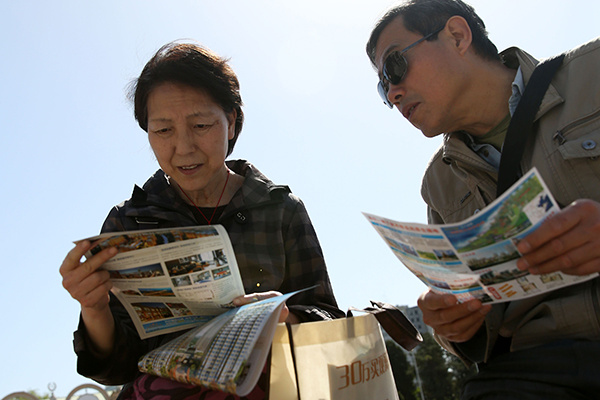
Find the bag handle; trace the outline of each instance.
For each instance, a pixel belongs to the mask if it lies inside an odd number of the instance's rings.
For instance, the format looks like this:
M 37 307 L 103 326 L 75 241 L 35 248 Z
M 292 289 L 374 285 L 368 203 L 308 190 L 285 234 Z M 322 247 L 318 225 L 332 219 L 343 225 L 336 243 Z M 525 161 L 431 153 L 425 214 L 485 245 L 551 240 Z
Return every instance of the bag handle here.
M 348 317 L 352 316 L 351 310 L 366 312 L 374 315 L 382 327 L 393 340 L 409 352 L 422 343 L 423 339 L 420 333 L 400 309 L 390 304 L 371 300 L 372 307 L 361 309 L 350 307 L 348 313 Z
M 292 360 L 295 378 L 296 382 L 297 398 L 299 400 L 301 399 L 300 390 L 299 379 L 298 374 L 298 370 L 296 362 L 295 349 L 293 335 L 291 327 L 291 325 L 289 322 L 285 322 L 286 329 L 288 334 L 289 341 Z
M 526 142 L 533 132 L 533 127 L 534 119 L 552 79 L 562 62 L 565 56 L 563 53 L 555 57 L 550 58 L 537 65 L 532 74 L 510 122 L 502 148 L 500 164 L 498 173 L 497 192 L 497 198 L 514 183 L 518 180 L 520 172 L 520 163 Z

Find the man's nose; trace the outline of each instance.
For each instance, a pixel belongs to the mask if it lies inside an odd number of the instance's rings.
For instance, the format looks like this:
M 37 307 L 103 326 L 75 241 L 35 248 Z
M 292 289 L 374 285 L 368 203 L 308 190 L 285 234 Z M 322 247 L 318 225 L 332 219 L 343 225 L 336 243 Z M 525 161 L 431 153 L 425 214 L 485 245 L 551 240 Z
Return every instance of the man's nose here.
M 402 82 L 402 81 L 397 84 L 392 84 L 390 83 L 388 92 L 387 93 L 387 97 L 390 103 L 394 105 L 398 103 L 401 99 L 405 92 Z

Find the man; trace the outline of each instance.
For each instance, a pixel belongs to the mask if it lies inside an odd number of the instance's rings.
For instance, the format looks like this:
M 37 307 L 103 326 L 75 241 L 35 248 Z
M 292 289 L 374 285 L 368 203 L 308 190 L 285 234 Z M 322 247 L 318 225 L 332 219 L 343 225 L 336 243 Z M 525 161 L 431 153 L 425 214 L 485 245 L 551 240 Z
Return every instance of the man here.
M 435 224 L 458 222 L 471 216 L 495 199 L 499 162 L 505 135 L 513 113 L 538 61 L 520 49 L 511 48 L 499 54 L 494 44 L 488 39 L 484 23 L 470 6 L 458 0 L 411 0 L 389 11 L 376 25 L 367 44 L 367 52 L 380 77 L 379 91 L 388 107 L 394 107 L 428 138 L 444 134 L 443 144 L 432 158 L 424 175 L 421 193 L 428 206 L 428 221 Z M 600 396 L 597 361 L 600 357 L 600 278 L 527 299 L 490 306 L 475 300 L 459 304 L 453 295 L 440 295 L 428 289 L 418 300 L 425 322 L 432 326 L 439 343 L 468 363 L 477 363 L 479 372 L 465 387 L 463 399 L 547 399 L 596 398 Z M 518 249 L 524 255 L 518 262 L 517 267 L 536 275 L 557 271 L 583 276 L 600 270 L 600 39 L 568 52 L 546 93 L 520 163 L 521 173 L 536 167 L 563 209 L 519 243 Z

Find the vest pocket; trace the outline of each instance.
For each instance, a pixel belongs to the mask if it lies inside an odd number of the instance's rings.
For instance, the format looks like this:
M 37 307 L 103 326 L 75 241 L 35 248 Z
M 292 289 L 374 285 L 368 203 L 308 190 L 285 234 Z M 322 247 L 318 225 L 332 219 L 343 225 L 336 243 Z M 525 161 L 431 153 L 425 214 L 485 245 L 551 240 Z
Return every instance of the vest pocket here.
M 562 184 L 561 191 L 571 197 L 568 201 L 561 204 L 565 205 L 578 198 L 590 198 L 600 202 L 600 113 L 594 113 L 595 119 L 581 119 L 577 125 L 571 124 L 566 128 L 556 132 L 553 139 L 558 150 L 552 158 L 548 160 L 550 164 L 550 168 L 554 170 Z M 561 197 L 561 193 L 553 193 L 557 198 Z

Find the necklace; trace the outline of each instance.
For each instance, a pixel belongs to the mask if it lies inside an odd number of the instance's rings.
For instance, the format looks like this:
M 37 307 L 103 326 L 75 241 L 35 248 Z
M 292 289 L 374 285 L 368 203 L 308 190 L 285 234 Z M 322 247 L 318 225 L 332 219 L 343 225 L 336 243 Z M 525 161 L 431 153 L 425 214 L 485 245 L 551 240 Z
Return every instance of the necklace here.
M 179 185 L 179 184 L 176 183 L 178 187 L 184 195 L 204 218 L 207 222 L 209 226 L 210 225 L 213 219 L 218 208 L 228 183 L 229 178 L 230 174 L 228 169 L 227 174 L 227 176 L 224 187 L 218 200 L 217 204 L 214 209 L 210 219 L 209 220 L 201 210 Z

